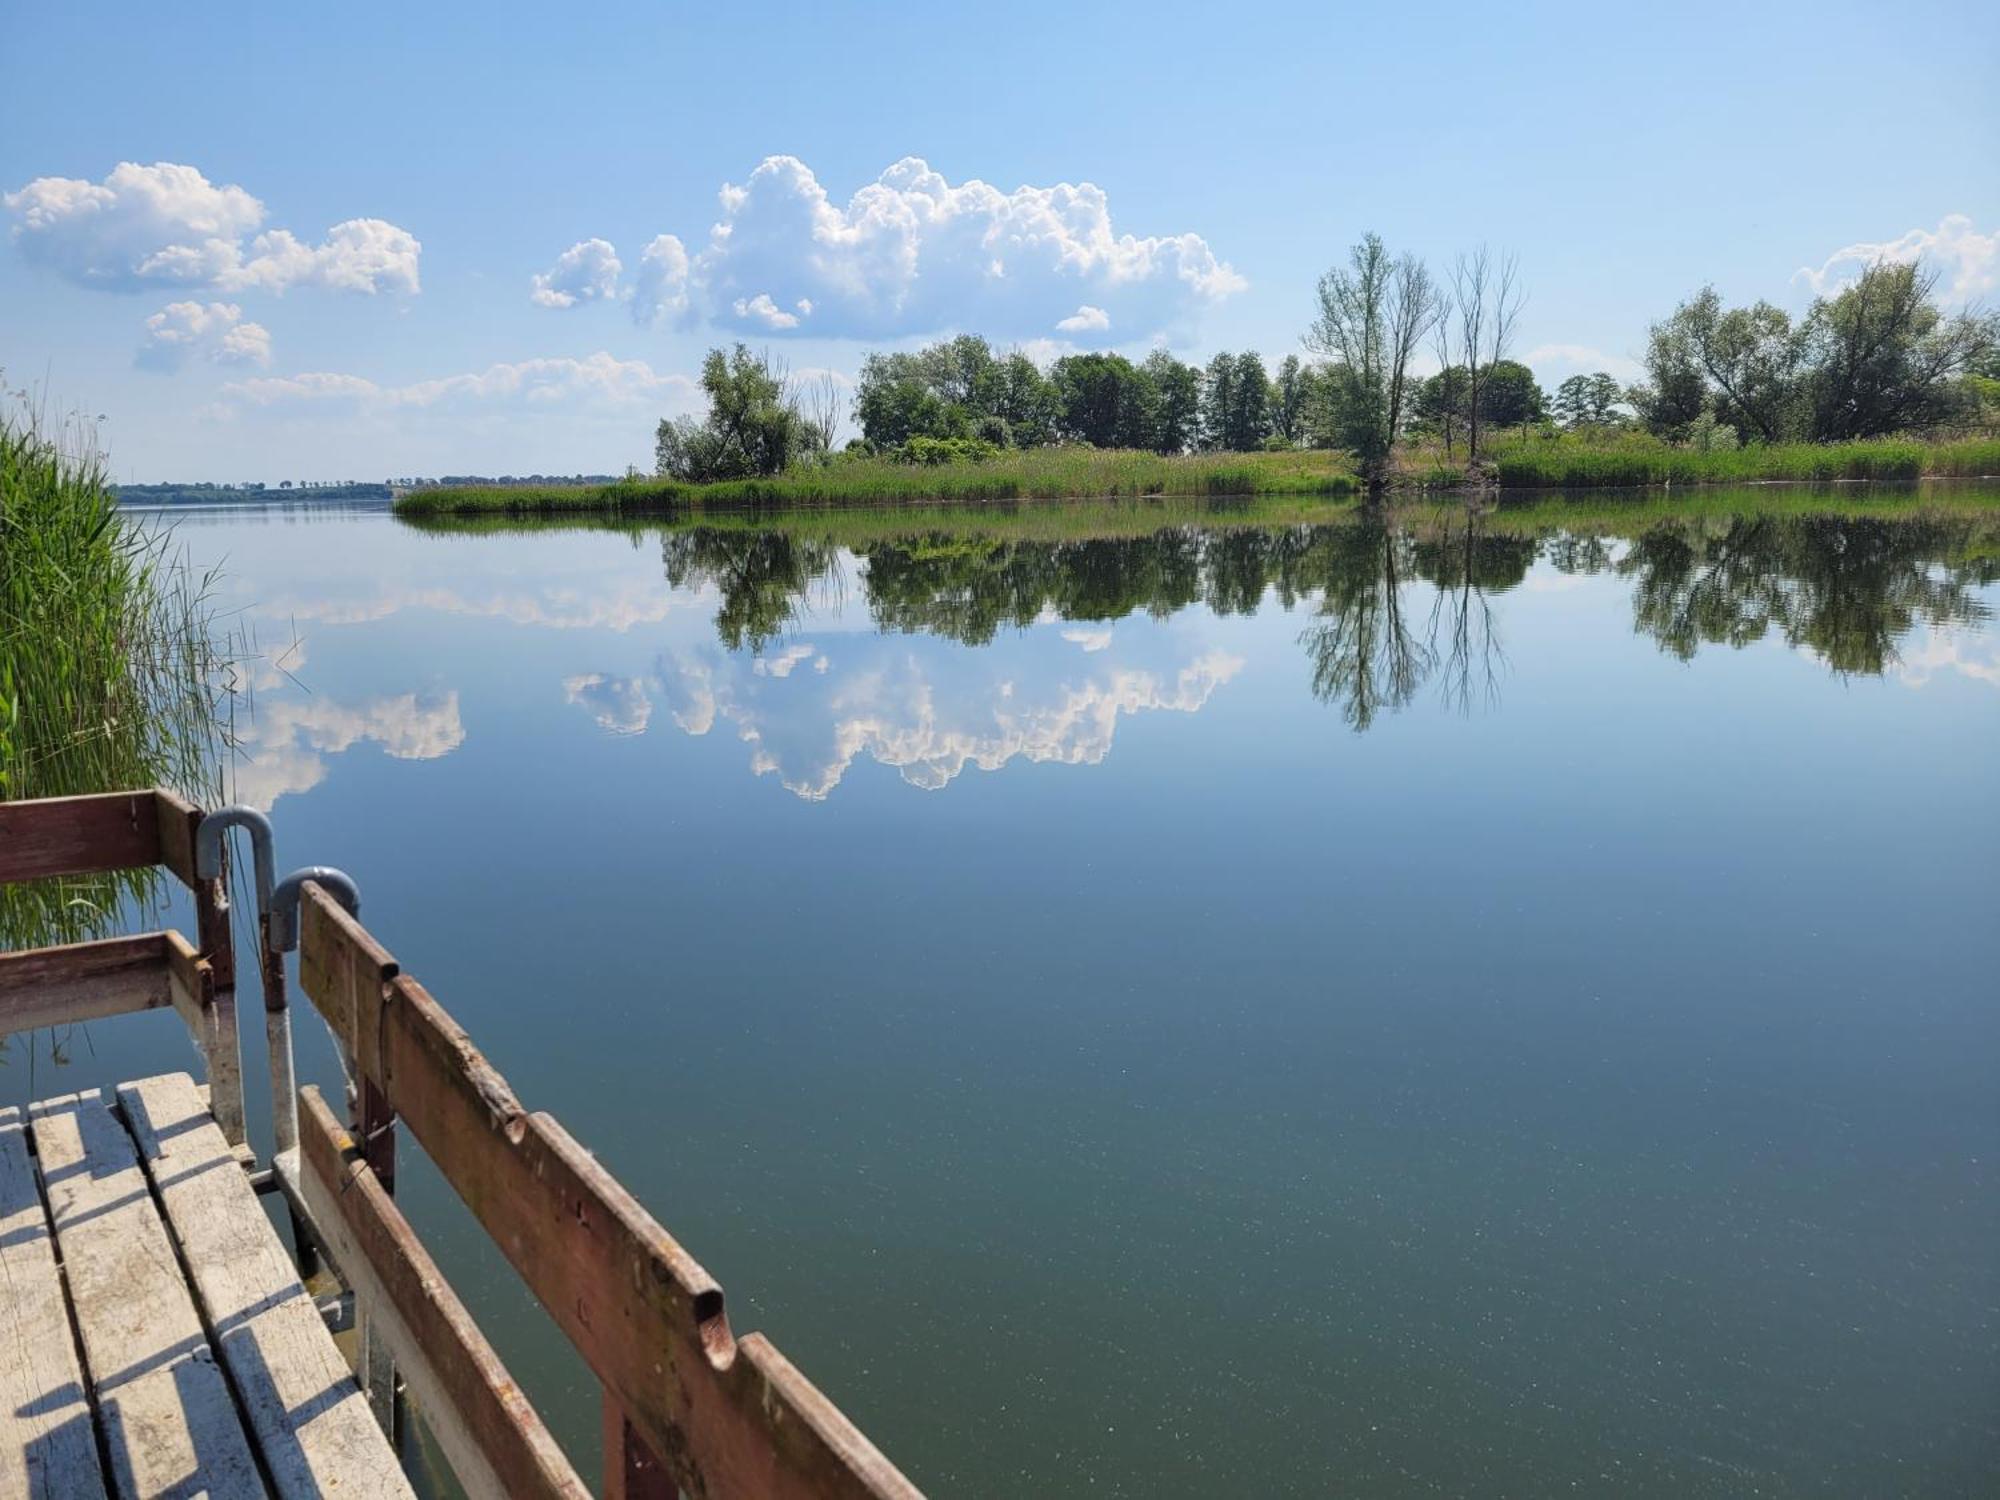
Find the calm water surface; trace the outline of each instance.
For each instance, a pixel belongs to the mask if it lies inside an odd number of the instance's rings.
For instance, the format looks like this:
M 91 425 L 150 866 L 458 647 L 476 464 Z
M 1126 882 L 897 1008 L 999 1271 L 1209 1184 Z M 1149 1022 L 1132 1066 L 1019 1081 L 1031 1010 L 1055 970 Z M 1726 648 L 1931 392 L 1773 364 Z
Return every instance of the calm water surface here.
M 238 793 L 274 811 L 282 863 L 333 862 L 359 878 L 369 925 L 468 1027 L 530 1105 L 557 1112 L 725 1283 L 738 1331 L 763 1328 L 921 1483 L 941 1495 L 1990 1494 L 2000 1490 L 2000 1003 L 1993 916 L 2000 883 L 2000 516 L 1957 489 L 1954 513 L 1655 520 L 1424 517 L 1406 527 L 1198 525 L 1062 545 L 948 527 L 426 535 L 381 515 L 232 510 L 181 521 L 262 656 Z M 574 1452 L 594 1464 L 597 1396 L 422 1172 L 404 1190 Z M 77 1070 L 119 1071 L 132 1034 L 101 1025 Z

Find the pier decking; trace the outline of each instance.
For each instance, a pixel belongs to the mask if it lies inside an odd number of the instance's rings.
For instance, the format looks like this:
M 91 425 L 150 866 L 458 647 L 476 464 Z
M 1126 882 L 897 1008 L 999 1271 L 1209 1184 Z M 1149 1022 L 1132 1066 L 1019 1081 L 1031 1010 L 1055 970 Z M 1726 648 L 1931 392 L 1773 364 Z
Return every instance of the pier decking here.
M 203 1059 L 204 1082 L 174 1072 L 0 1111 L 0 1496 L 53 1497 L 411 1496 L 396 1456 L 406 1409 L 412 1407 L 468 1495 L 580 1498 L 590 1492 L 418 1238 L 393 1198 L 399 1137 L 426 1154 L 603 1385 L 603 1494 L 620 1499 L 921 1500 L 907 1480 L 765 1337 L 731 1331 L 720 1286 L 549 1113 L 529 1110 L 444 1010 L 357 922 L 352 881 L 318 867 L 273 880 L 269 822 L 240 808 L 209 817 L 167 792 L 145 792 L 0 804 L 0 883 L 159 865 L 192 893 L 199 941 L 162 931 L 0 955 L 0 1034 L 169 1006 L 183 1019 Z M 273 1142 L 262 1166 L 246 1140 L 223 835 L 234 826 L 253 834 L 265 1035 L 273 1084 Z M 349 1081 L 342 1109 L 293 1081 L 284 953 L 297 949 L 299 985 L 334 1034 Z M 324 1265 L 352 1300 L 354 1349 L 346 1353 L 300 1277 L 308 1262 Z M 288 1215 L 294 1246 L 288 1249 L 259 1194 Z
M 264 1496 L 304 1496 L 333 1492 L 402 1497 L 412 1493 L 361 1389 L 192 1078 L 177 1073 L 124 1084 L 110 1097 L 92 1090 L 0 1112 L 0 1436 L 0 1494 L 66 1500 L 118 1495 Z

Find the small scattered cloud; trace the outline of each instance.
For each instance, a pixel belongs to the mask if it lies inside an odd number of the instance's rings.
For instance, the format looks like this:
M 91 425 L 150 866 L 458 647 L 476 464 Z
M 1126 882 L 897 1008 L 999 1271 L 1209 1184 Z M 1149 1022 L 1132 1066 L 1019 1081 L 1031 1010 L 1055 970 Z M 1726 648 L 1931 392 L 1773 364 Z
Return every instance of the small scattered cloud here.
M 1140 236 L 1115 230 L 1107 193 L 1089 182 L 1003 191 L 975 178 L 955 185 L 916 156 L 900 160 L 842 204 L 833 201 L 806 163 L 791 155 L 767 157 L 742 184 L 725 184 L 719 194 L 721 214 L 702 249 L 691 255 L 678 235 L 662 234 L 650 243 L 625 294 L 641 324 L 669 316 L 702 317 L 727 328 L 848 338 L 898 337 L 974 325 L 1002 337 L 1032 337 L 1053 326 L 1070 332 L 1103 332 L 1115 320 L 1139 337 L 1157 334 L 1248 286 L 1197 233 Z
M 653 706 L 644 682 L 640 679 L 599 674 L 586 674 L 564 680 L 565 701 L 583 706 L 591 713 L 599 727 L 612 734 L 626 736 L 642 734 L 650 722 Z
M 736 299 L 733 308 L 737 318 L 761 323 L 766 328 L 772 330 L 786 330 L 798 327 L 801 321 L 800 315 L 786 311 L 775 304 L 769 295 L 761 293 L 751 299 Z M 811 309 L 810 301 L 802 298 L 798 305 L 808 316 Z
M 269 366 L 271 355 L 271 336 L 259 323 L 244 321 L 240 306 L 231 303 L 177 301 L 145 319 L 142 344 L 134 360 L 140 368 L 169 373 L 198 358 L 217 364 Z
M 1060 319 L 1055 326 L 1059 331 L 1072 333 L 1108 331 L 1110 324 L 1109 315 L 1102 309 L 1088 304 L 1079 306 L 1074 314 Z
M 1817 267 L 1801 267 L 1792 279 L 1806 282 L 1817 296 L 1833 293 L 1854 282 L 1867 267 L 1878 262 L 1907 263 L 1922 260 L 1940 272 L 1949 300 L 1968 303 L 2000 289 L 2000 231 L 1981 234 L 1968 215 L 1953 214 L 1944 216 L 1934 229 L 1913 228 L 1893 240 L 1855 243 L 1837 250 Z
M 320 244 L 307 243 L 287 229 L 261 230 L 267 213 L 262 202 L 240 186 L 212 184 L 198 169 L 184 164 L 123 162 L 101 181 L 43 176 L 0 198 L 14 220 L 13 236 L 24 257 L 82 286 L 118 291 L 168 287 L 237 293 L 254 290 L 280 293 L 303 284 L 345 291 L 415 295 L 419 290 L 420 242 L 408 232 L 379 218 L 356 218 L 334 225 Z
M 1113 639 L 1113 632 L 1110 627 L 1098 629 L 1073 628 L 1061 631 L 1061 638 L 1079 646 L 1085 653 L 1095 653 L 1109 648 Z
M 575 244 L 559 256 L 550 270 L 533 276 L 531 299 L 537 305 L 553 308 L 569 308 L 583 302 L 609 299 L 616 296 L 622 267 L 614 247 L 603 239 L 593 238 Z

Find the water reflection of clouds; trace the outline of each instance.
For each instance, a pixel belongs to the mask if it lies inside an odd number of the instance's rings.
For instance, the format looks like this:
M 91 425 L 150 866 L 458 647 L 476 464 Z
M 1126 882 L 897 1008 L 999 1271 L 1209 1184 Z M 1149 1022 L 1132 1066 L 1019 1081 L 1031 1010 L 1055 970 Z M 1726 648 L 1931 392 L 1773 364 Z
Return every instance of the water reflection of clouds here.
M 558 629 L 603 629 L 620 633 L 663 620 L 672 613 L 713 607 L 707 591 L 672 592 L 655 579 L 632 579 L 515 589 L 497 588 L 482 592 L 440 586 L 414 586 L 347 595 L 277 600 L 258 607 L 261 614 L 332 625 L 360 624 L 383 620 L 406 610 L 427 610 L 458 616 L 501 619 L 511 623 Z
M 591 675 L 567 680 L 564 693 L 610 733 L 637 734 L 651 723 L 656 701 L 683 733 L 700 737 L 724 721 L 749 747 L 752 772 L 773 775 L 794 794 L 812 801 L 827 797 L 861 755 L 894 769 L 908 784 L 935 791 L 973 767 L 991 772 L 1014 760 L 1095 765 L 1109 754 L 1119 719 L 1147 711 L 1196 712 L 1244 667 L 1244 658 L 1213 648 L 1173 654 L 1159 648 L 1177 637 L 1148 638 L 1154 649 L 1123 660 L 1103 658 L 1109 631 L 1081 669 L 1072 649 L 1053 655 L 1046 647 L 1054 632 L 971 653 L 927 639 L 854 637 L 830 654 L 804 641 L 756 658 L 709 648 L 670 651 L 646 677 Z
M 377 697 L 353 705 L 322 698 L 260 697 L 251 716 L 236 727 L 243 760 L 234 769 L 234 799 L 266 811 L 283 795 L 306 791 L 319 784 L 326 774 L 325 755 L 341 753 L 359 743 L 374 743 L 393 759 L 430 760 L 447 754 L 464 741 L 458 693 L 410 693 Z
M 1939 675 L 1958 675 L 2000 689 L 2000 637 L 1990 632 L 1973 632 L 1931 628 L 1919 646 L 1903 649 L 1892 673 L 1905 685 L 1912 688 L 1923 688 Z

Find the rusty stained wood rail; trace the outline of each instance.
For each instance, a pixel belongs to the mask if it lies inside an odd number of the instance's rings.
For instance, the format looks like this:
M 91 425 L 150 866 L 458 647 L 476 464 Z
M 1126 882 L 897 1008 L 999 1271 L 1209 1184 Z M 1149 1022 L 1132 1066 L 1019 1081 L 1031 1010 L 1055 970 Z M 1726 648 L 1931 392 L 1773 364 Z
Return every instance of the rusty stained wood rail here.
M 356 1089 L 346 1124 L 313 1088 L 300 1091 L 298 1147 L 276 1155 L 273 1175 L 295 1217 L 357 1297 L 363 1379 L 393 1431 L 391 1358 L 457 1476 L 472 1493 L 577 1500 L 589 1491 L 423 1246 L 393 1198 L 397 1126 L 408 1129 L 603 1385 L 605 1493 L 622 1500 L 685 1495 L 691 1500 L 922 1500 L 897 1468 L 762 1335 L 731 1332 L 720 1285 L 550 1114 L 529 1111 L 442 1007 L 317 884 L 307 883 L 301 909 L 300 983 L 351 1061 Z M 160 864 L 193 892 L 199 939 L 163 932 L 0 956 L 0 1032 L 173 1006 L 205 1052 L 216 1124 L 244 1156 L 240 1063 L 225 880 L 201 880 L 193 857 L 202 811 L 163 791 L 0 804 L 0 883 Z M 267 1005 L 284 1008 L 282 962 L 266 964 Z
M 880 1451 L 761 1334 L 735 1336 L 728 1325 L 722 1288 L 550 1114 L 528 1111 L 448 1013 L 358 923 L 316 885 L 307 884 L 302 905 L 300 984 L 348 1050 L 361 1081 L 377 1089 L 400 1125 L 407 1127 L 606 1388 L 607 1493 L 636 1497 L 680 1490 L 691 1497 L 915 1497 L 918 1492 Z M 352 1139 L 327 1139 L 331 1116 L 315 1098 L 301 1114 L 302 1150 L 324 1190 L 330 1163 L 338 1159 L 348 1182 L 370 1171 Z M 385 1193 L 377 1208 L 396 1213 Z

